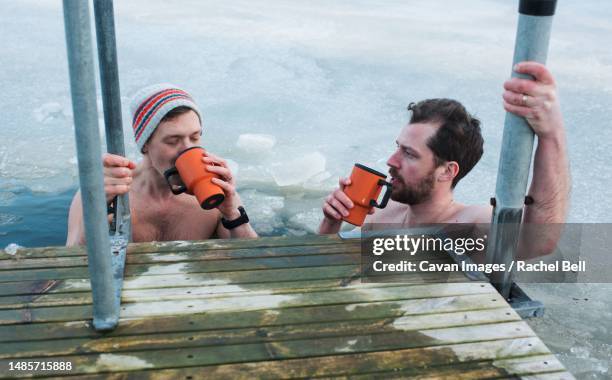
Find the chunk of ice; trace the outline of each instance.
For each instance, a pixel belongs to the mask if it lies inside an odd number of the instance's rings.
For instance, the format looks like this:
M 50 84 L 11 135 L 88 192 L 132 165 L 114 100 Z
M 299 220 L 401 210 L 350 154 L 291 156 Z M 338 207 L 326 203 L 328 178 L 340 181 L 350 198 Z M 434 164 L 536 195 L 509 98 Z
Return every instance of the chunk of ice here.
M 260 134 L 241 134 L 238 138 L 236 145 L 239 149 L 249 153 L 264 153 L 270 150 L 274 146 L 276 142 L 276 138 L 272 135 Z
M 59 103 L 55 102 L 50 102 L 44 104 L 38 108 L 33 111 L 36 120 L 41 123 L 48 123 L 54 119 L 66 117 L 63 111 L 63 107 Z
M 22 248 L 22 247 L 15 243 L 11 243 L 5 247 L 4 252 L 7 254 L 12 256 L 16 254 L 19 249 Z
M 247 209 L 249 215 L 254 229 L 259 233 L 264 234 L 272 234 L 276 228 L 283 228 L 283 221 L 279 212 L 285 207 L 285 198 L 281 196 L 272 196 L 256 190 L 246 190 L 240 194 L 244 204 Z
M 10 191 L 6 191 L 0 190 L 0 206 L 7 206 L 11 204 L 16 197 L 15 193 L 14 193 Z M 1 220 L 1 216 L 0 219 Z
M 20 217 L 15 215 L 3 213 L 0 213 L 0 226 L 7 225 L 15 224 L 22 220 Z
M 269 168 L 261 165 L 245 165 L 240 167 L 240 176 L 238 179 L 238 186 L 251 186 L 258 183 L 259 187 L 264 186 L 267 188 L 275 187 L 274 181 L 269 171 Z
M 291 217 L 289 220 L 290 225 L 304 231 L 311 233 L 316 233 L 320 222 L 323 216 L 322 212 L 320 208 L 314 208 L 308 211 L 301 212 Z
M 326 165 L 326 159 L 324 155 L 319 152 L 313 152 L 301 157 L 299 157 L 280 163 L 273 164 L 269 169 L 274 180 L 278 186 L 285 186 L 298 185 L 303 183 L 325 171 Z

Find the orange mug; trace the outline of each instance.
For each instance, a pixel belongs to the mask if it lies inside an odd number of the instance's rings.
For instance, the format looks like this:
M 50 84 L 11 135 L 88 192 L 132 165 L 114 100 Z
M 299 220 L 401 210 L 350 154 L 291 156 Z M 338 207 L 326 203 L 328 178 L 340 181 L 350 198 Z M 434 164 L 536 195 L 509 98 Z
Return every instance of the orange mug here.
M 356 226 L 362 225 L 368 213 L 373 207 L 382 208 L 386 207 L 391 194 L 392 187 L 390 183 L 386 181 L 386 175 L 360 164 L 356 163 L 350 176 L 351 184 L 342 189 L 348 197 L 353 201 L 354 207 L 349 210 L 349 215 L 343 218 L 343 220 Z M 383 186 L 387 187 L 386 191 L 380 204 L 377 201 Z
M 175 161 L 175 166 L 165 171 L 164 176 L 173 193 L 177 195 L 185 192 L 191 195 L 195 195 L 202 208 L 208 210 L 216 207 L 223 202 L 225 196 L 222 189 L 211 181 L 212 178 L 221 178 L 217 175 L 206 170 L 206 164 L 202 161 L 202 157 L 206 155 L 205 150 L 201 147 L 191 147 L 180 152 Z M 179 174 L 180 184 L 176 185 L 171 182 L 171 177 Z

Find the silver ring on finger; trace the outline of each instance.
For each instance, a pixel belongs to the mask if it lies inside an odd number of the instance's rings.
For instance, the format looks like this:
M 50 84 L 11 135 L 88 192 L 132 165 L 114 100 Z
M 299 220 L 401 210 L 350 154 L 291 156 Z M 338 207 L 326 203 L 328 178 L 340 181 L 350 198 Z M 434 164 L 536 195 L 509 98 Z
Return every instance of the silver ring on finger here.
M 528 106 L 528 95 L 526 94 L 522 94 L 521 101 L 522 106 Z

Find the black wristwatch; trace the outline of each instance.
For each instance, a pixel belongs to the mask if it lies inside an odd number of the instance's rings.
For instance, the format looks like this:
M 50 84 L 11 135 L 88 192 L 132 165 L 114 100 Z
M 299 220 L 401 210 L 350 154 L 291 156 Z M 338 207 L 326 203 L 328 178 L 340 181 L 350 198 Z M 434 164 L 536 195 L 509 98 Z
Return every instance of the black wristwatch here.
M 245 207 L 239 206 L 238 209 L 240 213 L 239 217 L 233 220 L 229 221 L 222 217 L 221 221 L 223 226 L 227 229 L 230 230 L 249 222 L 249 219 L 244 208 Z

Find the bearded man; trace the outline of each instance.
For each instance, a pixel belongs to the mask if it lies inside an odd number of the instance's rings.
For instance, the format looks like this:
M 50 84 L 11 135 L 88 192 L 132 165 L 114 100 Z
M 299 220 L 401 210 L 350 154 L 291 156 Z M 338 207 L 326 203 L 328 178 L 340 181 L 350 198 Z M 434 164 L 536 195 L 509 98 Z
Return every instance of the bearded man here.
M 468 113 L 459 102 L 449 99 L 430 99 L 408 105 L 411 116 L 409 123 L 401 131 L 396 141 L 397 148 L 387 161 L 393 189 L 388 206 L 367 216 L 365 223 L 399 224 L 406 227 L 438 223 L 491 223 L 492 205 L 466 205 L 455 200 L 453 190 L 461 179 L 465 177 L 481 158 L 483 151 L 483 142 L 479 120 Z M 534 62 L 521 62 L 514 67 L 515 71 L 533 76 L 534 80 L 513 78 L 504 83 L 503 101 L 505 110 L 526 118 L 538 139 L 533 167 L 532 180 L 528 195 L 534 200 L 524 207 L 523 222 L 539 224 L 563 223 L 566 217 L 570 183 L 564 128 L 554 78 L 544 65 Z M 352 183 L 349 178 L 340 178 L 340 186 L 327 197 L 322 208 L 324 216 L 319 229 L 320 234 L 336 233 L 341 229 L 342 219 L 354 205 L 343 190 Z M 556 243 L 555 239 L 542 239 L 535 254 L 546 254 L 553 250 Z

